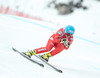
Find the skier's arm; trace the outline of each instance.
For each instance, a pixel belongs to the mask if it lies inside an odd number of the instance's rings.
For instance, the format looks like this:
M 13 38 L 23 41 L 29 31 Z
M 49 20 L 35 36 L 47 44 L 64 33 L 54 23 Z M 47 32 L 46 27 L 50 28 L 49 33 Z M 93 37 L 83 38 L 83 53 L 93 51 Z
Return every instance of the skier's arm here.
M 57 43 L 61 42 L 61 37 L 64 31 L 63 32 L 63 28 L 62 28 L 60 29 L 56 32 L 56 33 L 54 37 L 54 42 Z

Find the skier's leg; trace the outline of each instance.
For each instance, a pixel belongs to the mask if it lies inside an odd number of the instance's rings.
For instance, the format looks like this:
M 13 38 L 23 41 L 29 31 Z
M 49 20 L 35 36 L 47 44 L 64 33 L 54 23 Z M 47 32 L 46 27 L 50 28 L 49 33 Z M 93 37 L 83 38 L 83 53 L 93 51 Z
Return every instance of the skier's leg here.
M 26 55 L 30 57 L 35 54 L 37 54 L 50 51 L 54 46 L 54 44 L 53 44 L 51 39 L 49 39 L 47 44 L 46 47 L 43 47 L 32 50 L 29 51 L 24 53 Z
M 51 56 L 53 56 L 59 53 L 64 50 L 64 45 L 59 43 L 59 44 L 56 45 L 55 49 L 50 52 Z
M 54 46 L 55 45 L 51 42 L 53 41 L 49 39 L 47 44 L 46 47 L 37 48 L 36 50 L 36 54 L 38 54 L 50 51 Z
M 55 48 L 55 49 L 48 53 L 41 56 L 41 57 L 47 61 L 48 63 L 49 57 L 50 57 L 55 55 L 59 53 L 63 50 L 64 50 L 64 45 L 62 44 L 57 44 Z

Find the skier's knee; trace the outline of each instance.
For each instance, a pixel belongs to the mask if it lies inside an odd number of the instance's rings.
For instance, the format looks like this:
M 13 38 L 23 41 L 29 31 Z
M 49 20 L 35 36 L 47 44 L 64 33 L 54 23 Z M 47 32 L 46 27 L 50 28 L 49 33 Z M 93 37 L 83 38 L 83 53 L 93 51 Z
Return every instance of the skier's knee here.
M 51 50 L 50 48 L 46 48 L 46 50 L 47 52 Z

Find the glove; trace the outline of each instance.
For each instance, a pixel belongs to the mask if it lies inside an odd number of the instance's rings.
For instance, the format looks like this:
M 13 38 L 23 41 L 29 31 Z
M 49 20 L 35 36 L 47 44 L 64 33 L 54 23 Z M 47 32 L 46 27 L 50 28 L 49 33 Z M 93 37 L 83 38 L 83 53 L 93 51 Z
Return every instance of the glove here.
M 63 44 L 67 47 L 71 46 L 70 45 L 70 44 L 68 40 L 67 39 L 63 39 L 62 38 L 61 43 L 65 43 Z
M 70 45 L 69 41 L 65 41 L 67 42 L 64 42 L 64 45 L 67 47 L 71 46 Z

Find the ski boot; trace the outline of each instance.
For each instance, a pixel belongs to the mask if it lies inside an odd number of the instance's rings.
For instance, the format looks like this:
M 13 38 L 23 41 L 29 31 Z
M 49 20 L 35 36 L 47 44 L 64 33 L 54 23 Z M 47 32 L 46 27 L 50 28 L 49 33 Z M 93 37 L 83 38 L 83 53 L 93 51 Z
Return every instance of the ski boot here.
M 52 53 L 46 53 L 48 54 L 44 54 L 40 56 L 42 58 L 46 61 L 48 62 L 49 61 L 49 57 L 53 56 L 50 54 Z
M 30 58 L 31 58 L 31 56 L 36 54 L 36 48 L 35 50 L 31 50 L 27 52 L 23 53 Z

